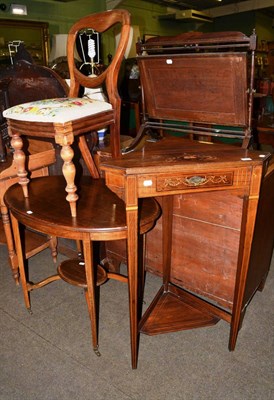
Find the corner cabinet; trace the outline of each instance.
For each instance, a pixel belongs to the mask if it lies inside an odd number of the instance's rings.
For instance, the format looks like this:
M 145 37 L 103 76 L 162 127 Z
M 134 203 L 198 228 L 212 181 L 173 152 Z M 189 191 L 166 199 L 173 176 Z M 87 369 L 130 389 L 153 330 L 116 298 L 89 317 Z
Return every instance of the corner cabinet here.
M 15 20 L 9 19 L 0 19 L 0 67 L 6 66 L 11 64 L 11 55 L 14 55 L 16 51 L 16 44 L 23 42 L 26 49 L 30 54 L 36 64 L 43 65 L 48 65 L 49 47 L 49 34 L 48 23 L 44 22 Z M 15 45 L 8 46 L 13 43 Z

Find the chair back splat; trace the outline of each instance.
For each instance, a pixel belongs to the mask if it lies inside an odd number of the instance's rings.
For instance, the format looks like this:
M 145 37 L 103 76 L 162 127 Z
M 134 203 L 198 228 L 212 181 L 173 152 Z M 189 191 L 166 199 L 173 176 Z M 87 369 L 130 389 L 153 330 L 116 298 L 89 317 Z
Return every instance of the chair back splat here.
M 125 10 L 117 10 L 119 9 L 86 16 L 73 25 L 68 34 L 67 53 L 70 77 L 70 88 L 69 97 L 77 97 L 81 86 L 88 88 L 94 88 L 105 87 L 108 100 L 111 104 L 114 112 L 113 116 L 115 123 L 110 125 L 110 144 L 112 157 L 116 157 L 120 155 L 120 124 L 121 102 L 117 87 L 119 71 L 128 43 L 130 31 L 130 14 Z M 118 24 L 122 25 L 119 43 L 110 63 L 105 70 L 98 75 L 91 75 L 87 76 L 83 74 L 76 64 L 75 59 L 75 55 L 76 41 L 82 31 L 92 30 L 100 34 L 108 30 Z M 81 135 L 79 144 L 84 159 L 89 156 L 90 151 L 87 146 L 85 137 Z

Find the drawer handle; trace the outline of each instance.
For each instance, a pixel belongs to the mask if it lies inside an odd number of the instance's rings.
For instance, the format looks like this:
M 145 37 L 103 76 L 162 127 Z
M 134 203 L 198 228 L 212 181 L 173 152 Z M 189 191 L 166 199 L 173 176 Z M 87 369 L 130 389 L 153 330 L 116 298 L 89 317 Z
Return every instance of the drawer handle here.
M 189 185 L 194 186 L 198 186 L 203 184 L 207 181 L 206 177 L 198 176 L 191 176 L 193 177 L 185 178 L 185 181 L 188 186 Z

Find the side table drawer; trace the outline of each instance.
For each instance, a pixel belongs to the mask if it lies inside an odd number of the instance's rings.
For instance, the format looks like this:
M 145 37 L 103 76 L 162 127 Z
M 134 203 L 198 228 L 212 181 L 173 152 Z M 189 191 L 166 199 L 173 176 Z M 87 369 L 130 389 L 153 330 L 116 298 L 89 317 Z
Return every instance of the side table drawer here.
M 187 174 L 179 176 L 161 177 L 157 177 L 156 188 L 157 192 L 190 189 L 202 187 L 225 187 L 233 185 L 233 179 L 234 175 L 233 172 L 224 172 L 226 173 L 207 174 Z
M 224 170 L 226 169 L 211 171 L 199 170 L 193 173 L 193 172 L 182 171 L 182 173 L 177 171 L 165 173 L 160 172 L 152 174 L 140 174 L 138 177 L 138 196 L 141 197 L 157 196 L 166 194 L 171 195 L 180 192 L 207 191 L 216 188 L 216 190 L 225 190 L 231 188 L 235 189 L 240 188 L 244 188 L 249 192 L 250 181 L 253 169 L 249 167 L 239 167 L 241 168 L 230 169 Z

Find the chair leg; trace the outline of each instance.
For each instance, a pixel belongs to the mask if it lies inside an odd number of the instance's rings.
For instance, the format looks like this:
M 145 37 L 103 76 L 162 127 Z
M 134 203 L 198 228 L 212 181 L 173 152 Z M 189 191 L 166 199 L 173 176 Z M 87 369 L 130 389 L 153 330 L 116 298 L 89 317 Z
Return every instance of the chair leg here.
M 93 178 L 98 179 L 100 176 L 97 168 L 94 162 L 93 158 L 91 154 L 91 151 L 87 143 L 86 137 L 84 136 L 80 136 L 79 139 L 79 146 L 82 156 L 89 171 L 89 172 Z M 92 138 L 94 139 L 93 135 Z
M 57 247 L 57 237 L 53 236 L 52 235 L 49 239 L 49 247 L 51 251 L 51 253 L 54 263 L 58 262 L 57 261 L 57 254 L 58 256 Z
M 25 271 L 25 265 L 22 248 L 20 233 L 19 224 L 16 218 L 11 215 L 11 218 L 13 231 L 15 243 L 16 251 L 18 259 L 19 268 L 20 274 L 20 279 L 24 297 L 25 304 L 28 311 L 32 314 L 31 308 L 30 301 L 28 286 Z
M 87 240 L 83 240 L 83 247 L 85 264 L 85 268 L 87 287 L 85 290 L 85 295 L 87 303 L 90 318 L 91 326 L 92 339 L 93 349 L 96 355 L 100 357 L 100 353 L 98 349 L 98 339 L 97 316 L 96 303 L 95 299 L 96 293 L 96 288 L 95 275 L 93 265 L 93 244 L 87 236 Z
M 67 185 L 65 190 L 66 190 L 68 194 L 66 198 L 69 203 L 72 217 L 76 217 L 76 203 L 78 199 L 77 190 L 75 183 L 76 168 L 73 162 L 74 152 L 71 146 L 66 144 L 61 143 L 62 148 L 61 149 L 60 155 L 64 163 L 62 169 L 63 174 L 65 178 Z
M 13 277 L 17 285 L 19 285 L 19 277 L 18 260 L 14 245 L 14 240 L 11 227 L 11 223 L 10 219 L 9 212 L 6 206 L 2 205 L 1 207 L 1 211 L 3 226 L 4 231 L 6 239 L 7 246 L 10 264 L 10 265 L 12 272 Z
M 113 158 L 117 158 L 119 157 L 121 153 L 120 134 L 120 116 L 118 119 L 117 116 L 114 125 L 110 125 L 110 142 L 111 154 Z M 118 116 L 122 115 L 121 114 L 121 102 L 119 101 L 118 103 L 118 100 L 115 109 L 116 110 L 115 114 Z
M 83 251 L 82 242 L 80 240 L 76 240 L 77 255 L 79 259 L 83 257 Z

